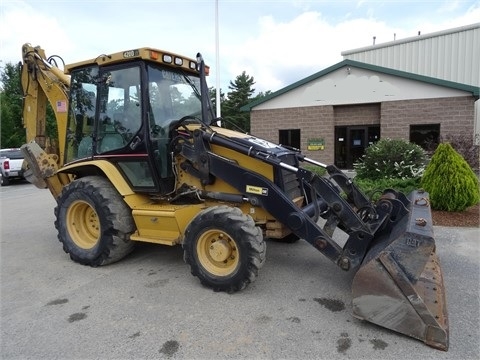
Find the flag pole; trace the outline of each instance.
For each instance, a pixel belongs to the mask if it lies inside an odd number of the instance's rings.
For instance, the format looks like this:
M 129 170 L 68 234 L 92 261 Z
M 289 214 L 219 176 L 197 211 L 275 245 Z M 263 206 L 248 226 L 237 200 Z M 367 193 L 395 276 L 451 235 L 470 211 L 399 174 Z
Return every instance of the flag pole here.
M 219 37 L 218 14 L 218 0 L 216 0 L 215 3 L 215 36 L 216 58 L 216 115 L 218 118 L 221 117 L 220 94 L 221 89 L 220 88 L 220 76 L 219 53 Z M 218 125 L 221 126 L 221 124 Z

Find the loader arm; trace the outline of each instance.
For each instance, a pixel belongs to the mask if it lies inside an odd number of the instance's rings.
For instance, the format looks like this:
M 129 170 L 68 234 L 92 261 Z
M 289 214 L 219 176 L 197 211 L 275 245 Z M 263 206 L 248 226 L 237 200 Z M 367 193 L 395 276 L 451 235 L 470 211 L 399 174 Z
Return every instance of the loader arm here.
M 395 223 L 390 214 L 401 212 L 406 213 L 404 204 L 396 199 L 384 199 L 373 207 L 369 202 L 371 216 L 362 219 L 355 210 L 342 196 L 333 183 L 306 170 L 285 164 L 269 154 L 249 148 L 219 134 L 204 133 L 199 129 L 194 132 L 194 145 L 184 144 L 182 151 L 184 156 L 195 163 L 200 164 L 199 173 L 207 184 L 211 181 L 210 176 L 218 177 L 231 185 L 246 196 L 251 203 L 268 211 L 272 216 L 285 225 L 294 233 L 308 242 L 333 262 L 345 270 L 356 269 L 362 261 L 376 233 L 389 218 L 389 227 Z M 298 180 L 306 190 L 314 194 L 310 204 L 300 208 L 273 182 L 249 169 L 241 167 L 234 161 L 217 155 L 210 151 L 208 143 L 223 146 L 269 163 L 273 166 L 279 166 L 296 173 Z M 356 208 L 367 207 L 367 201 L 363 194 L 335 167 L 329 167 L 329 171 L 342 181 L 337 182 L 352 199 L 357 199 Z M 348 234 L 348 239 L 343 248 L 331 237 L 337 226 Z M 248 194 L 245 189 L 250 186 L 264 189 L 265 195 Z M 317 223 L 317 215 L 321 212 L 327 221 L 323 229 Z
M 343 270 L 356 272 L 353 283 L 353 311 L 355 316 L 424 341 L 428 345 L 444 350 L 448 350 L 448 319 L 443 281 L 439 263 L 435 250 L 428 194 L 421 191 L 413 191 L 409 197 L 390 189 L 385 190 L 380 200 L 371 204 L 355 185 L 334 166 L 326 166 L 328 173 L 335 183 L 326 178 L 317 176 L 308 170 L 286 163 L 272 151 L 260 148 L 216 132 L 214 128 L 200 127 L 193 131 L 193 139 L 182 144 L 181 153 L 196 169 L 186 167 L 191 174 L 197 176 L 205 186 L 214 184 L 216 178 L 228 183 L 241 194 L 241 198 L 253 206 L 263 208 L 278 221 L 288 227 L 294 234 L 308 242 Z M 228 158 L 214 152 L 214 146 L 227 148 L 262 161 L 276 168 L 295 173 L 300 187 L 311 194 L 308 204 L 299 207 L 277 183 L 250 168 L 240 165 L 235 158 Z M 349 237 L 342 247 L 331 237 L 337 228 L 346 233 Z M 319 215 L 326 220 L 323 229 L 317 221 Z M 296 156 L 298 161 L 307 159 L 293 151 L 290 155 Z

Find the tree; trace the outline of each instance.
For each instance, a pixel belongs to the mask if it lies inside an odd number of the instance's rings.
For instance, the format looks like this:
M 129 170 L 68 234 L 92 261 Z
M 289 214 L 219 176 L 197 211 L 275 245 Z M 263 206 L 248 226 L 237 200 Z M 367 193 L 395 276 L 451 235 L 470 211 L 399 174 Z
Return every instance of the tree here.
M 214 87 L 210 87 L 209 90 L 209 94 L 213 109 L 216 109 L 216 88 Z M 223 115 L 223 110 L 225 99 L 225 95 L 220 88 L 220 103 L 222 115 Z M 218 114 L 215 115 L 218 117 Z
M 264 98 L 272 94 L 272 91 L 269 90 L 265 92 L 261 92 L 256 95 L 256 96 L 251 99 L 251 101 L 256 101 Z
M 429 193 L 431 204 L 433 209 L 450 211 L 463 211 L 469 207 L 476 204 L 480 201 L 480 197 L 479 182 L 477 177 L 463 157 L 457 152 L 453 148 L 449 143 L 441 143 L 438 146 L 429 163 L 421 180 L 421 184 L 425 190 Z
M 7 63 L 0 75 L 0 79 L 2 86 L 0 93 L 0 110 L 1 132 L 1 141 L 0 145 L 2 148 L 19 147 L 26 142 L 26 134 L 23 125 L 23 99 L 24 95 L 21 83 L 21 67 L 11 63 Z M 47 102 L 46 111 L 46 136 L 55 143 L 58 137 L 56 119 L 51 105 Z
M 0 110 L 1 132 L 1 142 L 0 146 L 3 148 L 18 147 L 22 145 L 25 141 L 25 131 L 22 124 L 22 110 L 23 106 L 22 102 L 23 94 L 20 83 L 20 68 L 11 63 L 7 63 L 0 75 L 0 80 L 3 84 L 0 93 Z
M 232 129 L 240 129 L 246 132 L 250 132 L 250 114 L 247 112 L 242 112 L 240 108 L 252 101 L 252 96 L 255 91 L 252 87 L 255 83 L 254 78 L 247 75 L 244 70 L 241 75 L 237 76 L 234 82 L 230 81 L 229 89 L 232 90 L 227 94 L 227 98 L 222 105 L 222 116 L 225 120 L 225 127 Z

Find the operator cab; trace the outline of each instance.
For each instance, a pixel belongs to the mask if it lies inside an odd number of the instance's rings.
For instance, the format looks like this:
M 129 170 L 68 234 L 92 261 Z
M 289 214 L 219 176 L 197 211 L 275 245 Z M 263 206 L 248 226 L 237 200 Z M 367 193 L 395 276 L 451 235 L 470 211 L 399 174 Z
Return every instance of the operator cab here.
M 107 160 L 117 166 L 135 191 L 166 194 L 173 191 L 175 180 L 172 168 L 172 152 L 170 148 L 172 129 L 183 116 L 195 117 L 202 121 L 202 108 L 200 92 L 200 78 L 195 64 L 193 72 L 191 62 L 188 71 L 178 66 L 169 65 L 155 61 L 146 61 L 142 59 L 127 60 L 104 65 L 95 63 L 71 69 L 71 85 L 65 157 L 65 163 L 99 160 Z

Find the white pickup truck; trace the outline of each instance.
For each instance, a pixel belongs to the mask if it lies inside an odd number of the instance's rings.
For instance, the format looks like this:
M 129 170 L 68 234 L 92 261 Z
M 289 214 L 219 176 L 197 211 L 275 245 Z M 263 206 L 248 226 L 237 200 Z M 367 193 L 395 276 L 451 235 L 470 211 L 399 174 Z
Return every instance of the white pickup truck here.
M 24 179 L 22 166 L 24 158 L 20 148 L 11 148 L 7 149 L 0 149 L 0 166 L 1 186 L 9 185 L 11 180 L 17 180 Z

